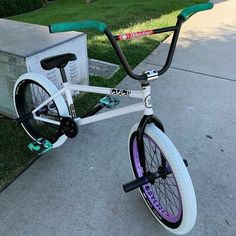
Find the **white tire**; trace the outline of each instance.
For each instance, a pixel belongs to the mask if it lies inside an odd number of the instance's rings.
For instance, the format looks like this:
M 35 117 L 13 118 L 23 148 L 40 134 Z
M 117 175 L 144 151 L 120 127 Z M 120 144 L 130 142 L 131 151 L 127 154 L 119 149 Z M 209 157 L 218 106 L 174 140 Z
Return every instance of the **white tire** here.
M 35 73 L 26 73 L 19 77 L 16 82 L 14 87 L 13 94 L 13 102 L 17 117 L 19 117 L 19 113 L 17 107 L 17 96 L 19 88 L 19 86 L 23 83 L 32 81 L 37 83 L 51 96 L 57 92 L 58 92 L 58 90 L 53 83 L 46 78 L 39 74 Z M 58 112 L 61 116 L 69 116 L 68 108 L 62 95 L 60 95 L 53 100 L 56 105 Z M 52 143 L 54 148 L 61 146 L 67 139 L 67 135 L 61 135 L 56 141 Z M 37 138 L 41 138 L 39 137 L 34 137 L 24 125 L 23 123 L 22 126 L 28 135 L 34 140 Z
M 160 183 L 164 185 L 167 190 L 171 193 L 175 190 L 169 190 L 170 187 L 167 188 L 163 179 L 158 178 L 156 181 L 160 181 L 158 186 L 158 190 L 155 185 L 150 184 L 144 185 L 139 189 L 142 196 L 149 209 L 155 217 L 166 229 L 175 234 L 185 234 L 189 232 L 195 224 L 197 213 L 197 207 L 195 194 L 192 182 L 190 176 L 184 163 L 179 153 L 173 144 L 167 136 L 153 124 L 148 124 L 145 129 L 145 139 L 149 141 L 150 147 L 152 147 L 151 152 L 152 150 L 155 155 L 156 151 L 155 144 L 158 148 L 161 151 L 167 162 L 172 171 L 171 176 L 173 174 L 176 186 L 174 184 L 169 186 L 175 186 L 180 197 L 179 210 L 182 206 L 181 217 L 177 218 L 178 213 L 175 219 L 175 212 L 171 213 L 163 211 L 164 207 L 160 205 L 165 205 L 163 201 L 158 201 L 158 193 L 162 196 L 162 191 L 158 192 L 159 189 L 161 188 Z M 138 127 L 138 123 L 130 130 L 129 141 L 129 151 L 132 169 L 136 178 L 142 176 L 142 168 L 138 166 L 138 154 L 135 150 L 137 149 L 136 138 L 136 132 Z M 172 218 L 177 220 L 174 222 L 167 222 Z M 150 168 L 153 168 L 152 165 L 155 165 L 154 161 Z M 171 199 L 171 198 L 167 193 L 166 195 Z M 147 146 L 145 150 L 148 150 Z M 171 218 L 171 214 L 174 216 Z

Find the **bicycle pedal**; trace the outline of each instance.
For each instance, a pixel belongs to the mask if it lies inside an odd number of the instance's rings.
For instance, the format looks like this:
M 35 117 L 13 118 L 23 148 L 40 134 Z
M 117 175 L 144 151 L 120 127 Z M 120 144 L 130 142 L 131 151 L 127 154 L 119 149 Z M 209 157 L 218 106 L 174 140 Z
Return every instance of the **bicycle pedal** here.
M 53 147 L 52 143 L 49 141 L 45 139 L 41 138 L 40 138 L 38 139 L 37 139 L 28 145 L 28 147 L 31 151 L 39 156 L 40 156 L 51 150 Z
M 108 95 L 109 96 L 106 96 L 99 100 L 100 104 L 101 104 L 106 107 L 109 108 L 109 109 L 114 107 L 120 103 L 119 99 L 116 98 Z
M 188 167 L 188 161 L 185 159 L 183 159 L 183 161 L 186 167 Z

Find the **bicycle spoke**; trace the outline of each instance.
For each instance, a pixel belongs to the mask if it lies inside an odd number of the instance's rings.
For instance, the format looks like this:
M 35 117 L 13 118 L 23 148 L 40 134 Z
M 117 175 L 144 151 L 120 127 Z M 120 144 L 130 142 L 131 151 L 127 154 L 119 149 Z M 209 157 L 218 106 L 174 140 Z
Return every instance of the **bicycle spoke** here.
M 50 94 L 40 85 L 33 81 L 29 80 L 26 81 L 20 88 L 19 94 L 20 106 L 19 111 L 19 115 L 24 115 L 32 111 L 33 110 L 43 102 L 50 97 Z M 54 124 L 49 123 L 42 121 L 36 120 L 33 118 L 24 122 L 24 126 L 29 134 L 35 139 L 43 137 L 44 138 L 50 141 L 51 141 L 55 142 L 54 138 L 58 133 L 59 126 Z M 43 114 L 39 115 L 40 117 L 49 119 L 59 121 L 59 115 L 57 107 L 54 101 L 51 101 L 55 108 L 52 112 L 52 114 Z
M 151 196 L 150 201 L 155 201 L 151 199 L 156 199 L 160 205 L 152 204 L 156 205 L 156 210 L 160 212 L 166 217 L 179 217 L 179 213 L 182 209 L 181 208 L 181 201 L 179 193 L 177 184 L 174 176 L 172 172 L 170 174 L 164 175 L 162 178 L 161 176 L 156 179 L 154 184 L 149 184 L 152 195 L 149 194 L 150 198 Z M 165 158 L 164 154 L 160 150 L 158 146 L 151 139 L 144 136 L 144 145 L 145 157 L 146 171 L 153 173 L 160 171 L 160 167 L 166 168 L 170 165 Z
M 159 162 L 159 160 L 154 158 L 156 156 L 154 156 L 156 153 L 156 146 L 155 148 L 155 152 L 154 149 L 153 149 L 151 144 L 149 140 L 149 144 L 150 148 L 149 151 L 149 155 L 155 164 L 158 166 L 160 165 Z M 153 150 L 154 155 L 151 154 L 151 150 Z M 146 146 L 147 148 L 147 143 Z
M 157 170 L 159 166 L 159 163 L 157 163 L 153 155 L 151 155 L 151 152 L 148 156 L 146 153 L 145 158 L 146 156 L 146 161 L 148 161 L 152 164 L 150 165 L 155 169 L 153 170 Z M 152 160 L 149 160 L 150 159 Z
M 167 208 L 166 206 L 166 210 L 168 213 L 168 208 L 169 206 L 169 208 L 172 212 L 173 215 L 175 215 L 175 212 L 173 208 L 171 207 L 174 206 L 178 211 L 178 209 L 175 204 L 172 203 L 174 202 L 172 202 L 168 193 L 167 189 L 163 186 L 165 193 L 164 198 L 165 196 L 165 199 L 168 204 L 167 203 L 168 206 Z M 163 185 L 165 184 L 163 183 L 162 183 Z
M 168 188 L 169 189 L 167 189 L 165 180 L 163 183 L 163 187 L 167 190 L 169 190 L 168 192 L 171 192 L 171 196 L 174 201 L 175 204 L 173 204 L 173 203 L 170 199 L 169 193 L 168 195 L 168 199 L 173 206 L 178 210 L 178 207 L 176 206 L 176 202 L 173 197 L 173 194 L 178 200 L 178 198 L 172 190 Z

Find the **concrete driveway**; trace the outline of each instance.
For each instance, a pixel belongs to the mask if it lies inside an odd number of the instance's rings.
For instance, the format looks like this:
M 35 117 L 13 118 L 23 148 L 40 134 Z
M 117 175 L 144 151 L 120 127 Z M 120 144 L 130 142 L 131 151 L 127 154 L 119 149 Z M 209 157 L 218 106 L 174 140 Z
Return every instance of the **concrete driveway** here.
M 236 100 L 236 17 L 235 13 L 236 5 L 236 0 L 217 1 L 213 10 L 195 15 L 187 22 L 183 26 L 177 49 L 171 69 L 158 81 L 152 83 L 153 98 L 155 102 L 154 107 L 156 114 L 164 123 L 167 134 L 175 144 L 184 158 L 189 161 L 189 169 L 196 192 L 198 207 L 198 217 L 195 227 L 188 235 L 194 236 L 211 235 L 218 236 L 227 235 L 231 236 L 236 235 L 236 220 L 235 216 L 236 208 Z M 81 127 L 79 135 L 60 148 L 52 151 L 36 162 L 12 184 L 0 194 L 0 235 L 76 235 L 89 236 L 160 235 L 171 235 L 158 224 L 142 201 L 138 191 L 125 194 L 122 189 L 122 184 L 133 178 L 128 158 L 127 148 L 128 132 L 133 125 L 140 120 L 143 114 L 133 114 Z M 135 70 L 140 71 L 161 66 L 169 43 L 169 38 L 139 65 Z M 137 88 L 138 83 L 126 77 L 118 87 L 124 88 L 129 87 Z M 124 99 L 124 105 L 129 103 Z

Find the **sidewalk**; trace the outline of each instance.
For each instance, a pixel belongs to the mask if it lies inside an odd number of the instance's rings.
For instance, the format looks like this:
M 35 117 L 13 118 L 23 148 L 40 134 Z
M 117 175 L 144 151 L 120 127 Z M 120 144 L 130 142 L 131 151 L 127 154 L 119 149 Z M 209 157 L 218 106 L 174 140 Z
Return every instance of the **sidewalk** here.
M 235 183 L 236 175 L 236 76 L 236 17 L 235 13 L 236 5 L 236 0 L 217 1 L 213 10 L 197 14 L 183 25 L 174 59 L 170 70 L 157 81 L 152 83 L 153 98 L 155 102 L 154 110 L 165 126 L 166 132 L 178 149 L 183 157 L 189 161 L 189 169 L 196 192 L 198 207 L 198 216 L 195 228 L 187 235 L 196 236 L 208 235 L 231 236 L 236 235 L 236 220 L 235 216 L 236 208 L 236 187 Z M 60 148 L 56 149 L 37 161 L 12 184 L 0 194 L 0 235 L 13 236 L 17 235 L 32 236 L 46 235 L 113 236 L 129 236 L 171 235 L 152 217 L 137 190 L 127 194 L 122 191 L 122 185 L 133 178 L 128 157 L 127 148 L 128 132 L 134 124 L 140 120 L 143 115 L 137 113 L 105 121 L 79 128 L 79 135 Z M 137 67 L 137 72 L 161 66 L 169 44 L 170 39 L 168 39 L 160 46 Z M 137 88 L 138 83 L 126 77 L 118 87 L 123 88 L 130 87 Z M 123 105 L 128 102 L 124 100 Z

